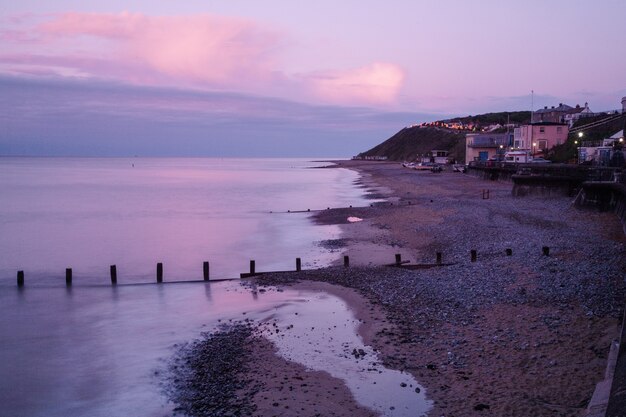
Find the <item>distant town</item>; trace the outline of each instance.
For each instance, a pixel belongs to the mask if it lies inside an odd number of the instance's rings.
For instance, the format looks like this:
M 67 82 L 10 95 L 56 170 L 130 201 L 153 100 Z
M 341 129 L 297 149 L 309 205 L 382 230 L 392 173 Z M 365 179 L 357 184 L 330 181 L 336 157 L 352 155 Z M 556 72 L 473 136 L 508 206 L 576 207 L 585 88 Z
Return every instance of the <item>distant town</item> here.
M 432 122 L 410 125 L 382 144 L 355 157 L 355 159 L 386 160 L 402 160 L 415 163 L 468 164 L 477 162 L 544 163 L 554 162 L 623 167 L 625 158 L 624 146 L 624 125 L 626 121 L 626 96 L 621 100 L 621 110 L 593 112 L 588 104 L 571 106 L 564 103 L 530 112 L 494 113 L 483 115 L 462 117 Z M 420 139 L 426 136 L 421 129 L 438 130 L 446 146 L 440 146 L 435 142 L 429 141 L 435 147 L 427 150 L 420 146 Z M 408 132 L 414 140 L 406 140 Z M 459 141 L 464 142 L 464 146 L 456 146 Z M 450 132 L 457 134 L 449 137 Z

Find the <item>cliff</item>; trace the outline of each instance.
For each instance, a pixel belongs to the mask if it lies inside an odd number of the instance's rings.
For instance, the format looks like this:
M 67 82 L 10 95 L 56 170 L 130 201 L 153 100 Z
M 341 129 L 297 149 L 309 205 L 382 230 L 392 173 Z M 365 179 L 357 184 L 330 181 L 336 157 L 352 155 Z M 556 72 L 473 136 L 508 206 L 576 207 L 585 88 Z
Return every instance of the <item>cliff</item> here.
M 404 128 L 385 141 L 369 150 L 358 155 L 359 157 L 372 156 L 387 156 L 389 160 L 404 161 L 411 161 L 416 159 L 418 155 L 423 155 L 434 150 L 447 150 L 450 157 L 463 162 L 465 158 L 465 136 L 466 132 L 461 132 L 435 127 L 425 127 L 415 126 Z

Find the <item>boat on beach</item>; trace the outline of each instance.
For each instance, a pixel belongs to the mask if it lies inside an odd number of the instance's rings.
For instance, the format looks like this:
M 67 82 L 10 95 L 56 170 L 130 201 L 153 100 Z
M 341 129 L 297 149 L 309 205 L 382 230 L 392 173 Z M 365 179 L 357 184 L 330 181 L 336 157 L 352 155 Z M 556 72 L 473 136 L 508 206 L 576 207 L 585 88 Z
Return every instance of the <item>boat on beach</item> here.
M 454 172 L 458 172 L 465 173 L 466 171 L 466 166 L 462 164 L 454 164 L 453 166 L 453 170 Z

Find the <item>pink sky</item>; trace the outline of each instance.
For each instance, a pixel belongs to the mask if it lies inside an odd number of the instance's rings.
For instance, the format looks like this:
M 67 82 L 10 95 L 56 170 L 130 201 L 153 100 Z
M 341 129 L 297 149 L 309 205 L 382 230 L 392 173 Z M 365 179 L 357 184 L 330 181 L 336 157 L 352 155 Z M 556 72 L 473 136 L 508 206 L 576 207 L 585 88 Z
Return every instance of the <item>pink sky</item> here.
M 364 107 L 383 112 L 409 112 L 447 115 L 530 109 L 530 90 L 535 92 L 535 106 L 586 103 L 595 111 L 617 109 L 626 91 L 626 55 L 617 49 L 623 36 L 626 1 L 602 0 L 595 2 L 561 1 L 493 1 L 469 2 L 460 0 L 418 1 L 400 0 L 385 4 L 376 1 L 308 2 L 238 0 L 234 1 L 131 1 L 83 2 L 68 0 L 44 2 L 28 0 L 17 2 L 0 1 L 0 76 L 23 80 L 88 81 L 149 88 L 166 88 L 205 93 L 226 92 L 252 97 L 285 100 L 313 106 Z

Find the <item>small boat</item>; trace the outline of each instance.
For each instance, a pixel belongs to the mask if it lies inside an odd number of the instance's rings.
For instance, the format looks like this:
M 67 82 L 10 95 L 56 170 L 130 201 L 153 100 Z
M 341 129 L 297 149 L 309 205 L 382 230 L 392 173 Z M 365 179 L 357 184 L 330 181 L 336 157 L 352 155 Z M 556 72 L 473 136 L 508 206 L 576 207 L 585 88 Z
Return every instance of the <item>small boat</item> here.
M 430 162 L 425 162 L 417 164 L 413 167 L 413 169 L 418 170 L 431 170 L 435 164 Z

